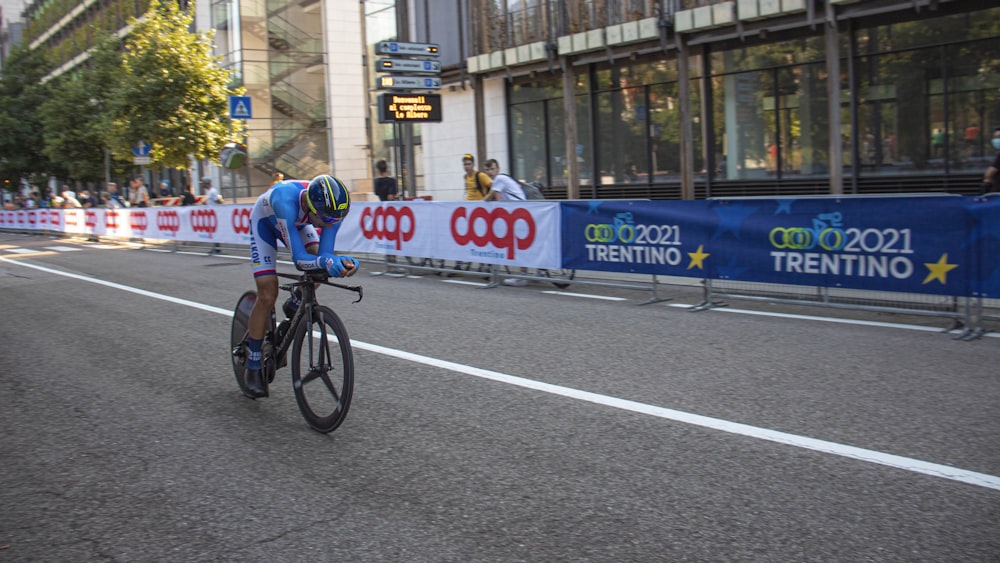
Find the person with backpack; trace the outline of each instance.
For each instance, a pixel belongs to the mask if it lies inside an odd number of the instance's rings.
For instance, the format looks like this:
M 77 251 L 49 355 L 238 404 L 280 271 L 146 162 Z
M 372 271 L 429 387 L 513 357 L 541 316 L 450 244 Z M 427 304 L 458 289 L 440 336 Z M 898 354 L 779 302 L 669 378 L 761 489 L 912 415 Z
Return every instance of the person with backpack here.
M 483 199 L 487 201 L 522 201 L 526 199 L 525 192 L 520 183 L 510 176 L 499 172 L 499 165 L 496 159 L 485 160 L 485 170 L 493 182 L 490 190 Z M 522 287 L 528 284 L 527 280 L 520 278 L 507 278 L 502 281 L 503 285 Z M 520 271 L 521 275 L 527 276 L 527 268 L 521 266 Z
M 463 155 L 464 181 L 466 195 L 465 199 L 469 201 L 481 201 L 489 191 L 492 185 L 492 181 L 488 175 L 475 169 L 475 159 L 473 155 L 468 153 Z
M 519 182 L 507 174 L 501 174 L 499 165 L 497 159 L 490 159 L 485 162 L 485 171 L 492 181 L 490 189 L 483 198 L 484 201 L 523 201 L 527 199 L 524 190 Z

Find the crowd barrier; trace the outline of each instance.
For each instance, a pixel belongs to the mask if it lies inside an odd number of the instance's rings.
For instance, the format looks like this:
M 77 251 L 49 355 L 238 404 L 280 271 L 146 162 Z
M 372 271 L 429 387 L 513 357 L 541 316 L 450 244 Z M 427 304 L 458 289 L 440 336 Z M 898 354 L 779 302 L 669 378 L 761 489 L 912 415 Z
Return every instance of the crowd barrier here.
M 1000 197 L 972 197 L 941 195 L 909 196 L 877 196 L 745 198 L 693 201 L 598 200 L 501 203 L 412 201 L 396 202 L 356 202 L 338 232 L 337 251 L 394 256 L 414 256 L 511 267 L 552 268 L 702 279 L 708 292 L 725 284 L 751 283 L 934 296 L 977 300 L 975 304 L 1000 296 Z M 55 231 L 73 234 L 179 241 L 248 244 L 250 237 L 250 204 L 173 208 L 20 210 L 0 212 L 0 228 Z M 967 322 L 971 313 L 959 313 Z

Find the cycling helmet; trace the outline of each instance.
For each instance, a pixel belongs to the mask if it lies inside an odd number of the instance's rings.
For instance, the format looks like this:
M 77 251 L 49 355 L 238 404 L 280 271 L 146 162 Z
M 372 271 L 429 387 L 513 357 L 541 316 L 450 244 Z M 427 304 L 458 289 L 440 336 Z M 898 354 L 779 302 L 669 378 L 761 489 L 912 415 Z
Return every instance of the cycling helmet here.
M 348 189 L 341 181 L 330 175 L 321 175 L 314 178 L 308 185 L 306 198 L 309 210 L 319 216 L 324 223 L 336 223 L 342 220 L 349 212 L 350 200 Z

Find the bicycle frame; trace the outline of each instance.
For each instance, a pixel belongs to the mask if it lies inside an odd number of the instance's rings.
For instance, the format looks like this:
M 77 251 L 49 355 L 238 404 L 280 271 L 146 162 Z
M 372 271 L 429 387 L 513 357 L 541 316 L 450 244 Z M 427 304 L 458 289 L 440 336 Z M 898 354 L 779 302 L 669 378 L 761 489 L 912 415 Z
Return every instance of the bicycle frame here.
M 296 287 L 300 288 L 302 295 L 301 301 L 295 313 L 289 321 L 288 328 L 283 335 L 280 342 L 274 342 L 277 326 L 273 325 L 268 329 L 273 352 L 275 369 L 279 366 L 285 365 L 285 357 L 293 341 L 294 334 L 299 324 L 306 321 L 307 326 L 312 326 L 312 316 L 313 308 L 317 305 L 316 294 L 317 285 L 321 283 L 327 285 L 356 292 L 359 297 L 354 303 L 360 302 L 363 298 L 363 288 L 359 286 L 350 286 L 329 282 L 324 271 L 307 271 L 300 275 L 289 274 L 278 272 L 278 276 L 296 280 L 296 282 L 279 286 L 281 290 L 292 292 Z M 310 357 L 312 352 L 312 343 L 310 339 Z

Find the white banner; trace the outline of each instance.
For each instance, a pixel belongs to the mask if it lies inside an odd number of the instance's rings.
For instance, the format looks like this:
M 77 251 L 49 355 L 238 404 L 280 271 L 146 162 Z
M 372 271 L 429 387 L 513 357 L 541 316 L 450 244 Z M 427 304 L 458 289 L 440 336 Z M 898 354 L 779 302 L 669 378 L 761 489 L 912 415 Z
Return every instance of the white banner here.
M 494 264 L 550 268 L 560 268 L 561 213 L 558 202 L 433 202 L 416 200 L 405 202 L 356 202 L 339 230 L 336 248 L 337 252 L 401 255 Z M 220 205 L 214 206 L 163 207 L 127 209 L 44 209 L 0 211 L 0 228 L 25 229 L 128 238 L 245 244 L 250 242 L 250 205 Z
M 469 202 L 432 202 L 415 200 L 406 202 L 355 202 L 338 234 L 337 249 L 345 251 L 436 258 L 470 262 L 550 268 L 560 268 L 560 215 L 558 202 L 513 202 L 491 203 Z

